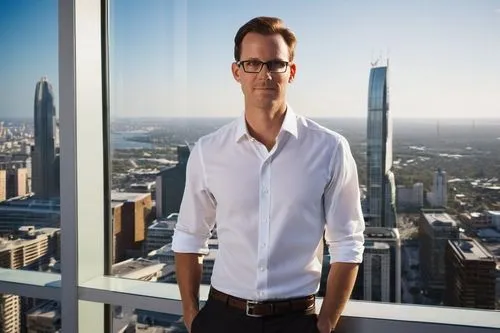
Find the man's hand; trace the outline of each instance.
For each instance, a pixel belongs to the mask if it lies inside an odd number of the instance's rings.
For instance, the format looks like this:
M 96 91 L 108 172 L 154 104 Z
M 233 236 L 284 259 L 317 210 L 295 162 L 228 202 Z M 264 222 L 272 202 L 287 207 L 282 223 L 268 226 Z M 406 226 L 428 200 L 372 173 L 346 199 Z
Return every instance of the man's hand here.
M 200 311 L 193 310 L 191 311 L 185 312 L 183 315 L 184 322 L 188 332 L 191 333 L 192 322 L 198 313 Z
M 318 317 L 317 326 L 318 332 L 321 333 L 330 333 L 332 330 L 332 326 L 330 322 L 327 318 L 322 317 Z

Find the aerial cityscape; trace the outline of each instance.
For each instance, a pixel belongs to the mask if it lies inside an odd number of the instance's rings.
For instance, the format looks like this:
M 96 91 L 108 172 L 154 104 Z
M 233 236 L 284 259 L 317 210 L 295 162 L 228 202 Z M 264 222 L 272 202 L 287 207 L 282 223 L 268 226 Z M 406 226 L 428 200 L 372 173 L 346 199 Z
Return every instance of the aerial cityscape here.
M 404 120 L 392 121 L 387 91 L 390 86 L 386 73 L 391 70 L 385 65 L 370 68 L 367 119 L 315 119 L 324 126 L 339 132 L 349 140 L 358 166 L 366 228 L 365 253 L 352 298 L 357 300 L 461 307 L 500 310 L 500 120 L 455 120 L 444 122 L 422 119 L 416 122 Z M 174 254 L 170 247 L 184 189 L 187 163 L 191 149 L 199 137 L 209 133 L 231 120 L 227 118 L 199 119 L 166 118 L 161 120 L 115 119 L 111 125 L 113 247 L 113 276 L 175 284 Z M 2 237 L 0 252 L 5 259 L 2 267 L 60 272 L 59 138 L 53 90 L 49 80 L 43 76 L 35 87 L 34 120 L 7 120 L 0 123 L 2 157 L 0 175 L 0 230 Z M 43 327 L 43 318 L 61 316 L 57 303 L 5 295 L 2 301 L 13 309 L 0 320 L 3 332 L 17 332 L 12 327 L 23 327 L 35 332 L 37 325 Z M 182 319 L 177 316 L 115 306 L 115 332 L 136 332 L 146 327 L 170 327 L 170 332 L 183 331 Z M 203 259 L 203 283 L 209 284 L 218 246 L 216 231 L 209 244 L 210 254 Z M 329 252 L 325 251 L 322 281 L 318 295 L 324 293 Z M 471 278 L 470 272 L 480 272 L 481 279 Z M 26 254 L 21 261 L 18 256 L 19 251 Z M 54 320 L 54 332 L 59 328 Z

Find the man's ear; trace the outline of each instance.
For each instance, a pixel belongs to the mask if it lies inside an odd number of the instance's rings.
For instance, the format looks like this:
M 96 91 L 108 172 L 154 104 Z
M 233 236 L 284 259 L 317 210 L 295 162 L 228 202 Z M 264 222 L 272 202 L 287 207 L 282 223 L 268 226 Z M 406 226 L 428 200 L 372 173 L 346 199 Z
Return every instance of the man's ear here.
M 233 62 L 231 66 L 231 70 L 234 78 L 237 82 L 240 82 L 240 67 L 235 63 L 237 62 Z
M 295 63 L 291 63 L 290 66 L 290 72 L 289 83 L 290 83 L 295 79 L 296 71 L 296 65 Z

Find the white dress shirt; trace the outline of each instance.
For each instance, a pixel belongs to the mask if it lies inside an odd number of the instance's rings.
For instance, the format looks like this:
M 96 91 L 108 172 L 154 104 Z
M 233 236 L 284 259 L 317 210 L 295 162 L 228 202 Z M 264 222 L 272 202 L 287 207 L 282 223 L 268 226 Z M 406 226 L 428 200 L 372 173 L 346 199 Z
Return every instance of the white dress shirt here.
M 192 151 L 187 165 L 186 186 L 174 234 L 172 247 L 174 252 L 208 254 L 208 239 L 216 224 L 219 246 L 211 280 L 213 287 L 233 296 L 254 300 L 265 300 L 303 296 L 316 293 L 319 287 L 323 255 L 323 233 L 329 248 L 331 263 L 340 262 L 361 263 L 364 247 L 364 222 L 360 201 L 357 168 L 346 139 L 340 135 L 294 113 L 289 105 L 275 145 L 271 151 L 249 135 L 244 116 L 210 134 L 199 139 Z

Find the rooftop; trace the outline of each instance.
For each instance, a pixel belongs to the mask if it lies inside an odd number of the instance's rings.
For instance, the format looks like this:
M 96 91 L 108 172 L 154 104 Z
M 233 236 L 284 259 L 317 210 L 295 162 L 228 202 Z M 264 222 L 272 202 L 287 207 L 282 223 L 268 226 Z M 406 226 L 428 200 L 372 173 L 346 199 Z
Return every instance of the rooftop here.
M 493 261 L 494 259 L 490 253 L 474 239 L 468 239 L 466 240 L 462 239 L 460 240 L 450 240 L 449 242 L 455 252 L 459 254 L 459 256 L 465 260 L 475 260 L 473 261 L 482 260 L 486 260 Z
M 489 240 L 489 239 L 496 240 L 496 239 L 500 240 L 500 232 L 496 230 L 493 228 L 482 228 L 477 231 L 477 236 L 482 239 Z
M 141 200 L 145 198 L 151 194 L 149 193 L 144 193 L 124 192 L 120 192 L 112 191 L 111 194 L 111 198 L 112 202 L 133 202 Z
M 386 243 L 382 242 L 378 242 L 368 241 L 366 242 L 365 243 L 365 250 L 369 250 L 368 251 L 371 249 L 376 250 L 388 250 L 390 249 L 390 245 Z
M 384 238 L 395 239 L 399 238 L 399 233 L 398 229 L 394 228 L 376 227 L 366 227 L 364 232 L 364 236 L 367 238 Z
M 424 218 L 433 228 L 444 227 L 457 227 L 457 222 L 446 213 L 424 213 L 422 214 Z
M 22 235 L 23 234 L 17 235 L 19 237 L 14 239 L 4 238 L 0 238 L 0 251 L 11 249 L 21 246 L 23 246 L 38 242 L 38 239 L 42 236 L 47 235 L 51 235 L 61 230 L 58 228 L 42 228 L 34 230 L 28 234 Z
M 29 311 L 27 315 L 31 317 L 39 317 L 52 318 L 56 317 L 60 315 L 60 306 L 59 302 L 55 301 L 49 301 L 47 302 L 40 305 L 40 306 L 33 309 Z
M 112 265 L 112 275 L 127 278 L 140 278 L 138 277 L 149 275 L 159 271 L 165 266 L 156 262 L 140 258 L 138 259 L 131 259 Z
M 49 212 L 60 213 L 60 198 L 46 199 L 40 199 L 32 194 L 24 196 L 18 197 L 13 198 L 0 202 L 0 211 L 4 212 L 9 211 L 25 211 L 29 210 L 31 212 Z

